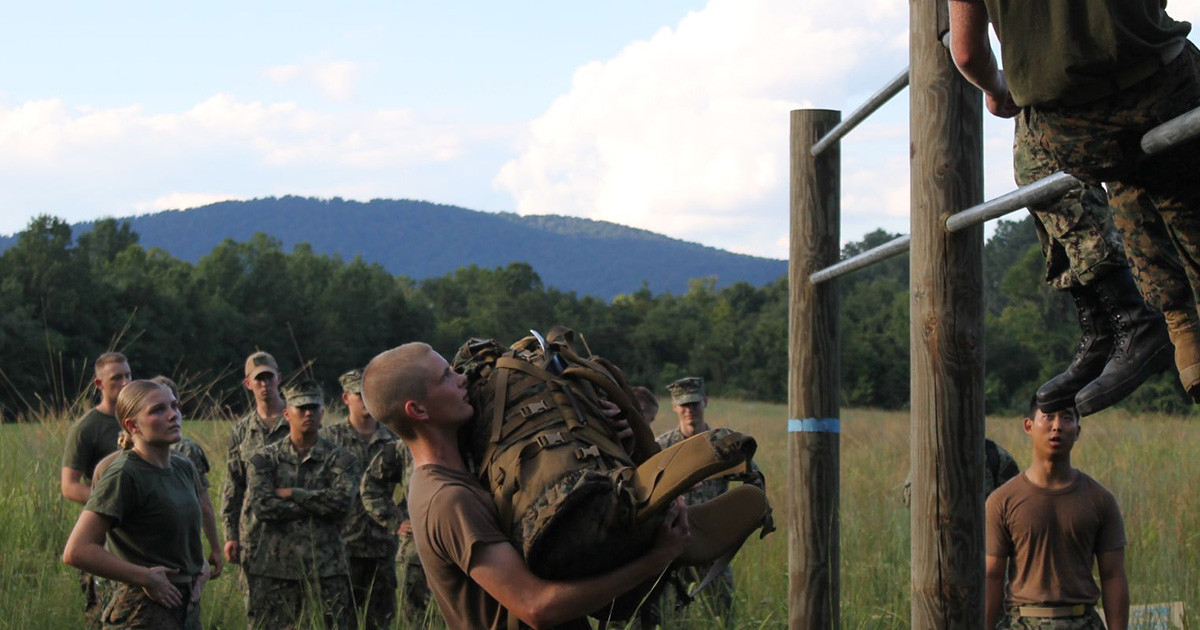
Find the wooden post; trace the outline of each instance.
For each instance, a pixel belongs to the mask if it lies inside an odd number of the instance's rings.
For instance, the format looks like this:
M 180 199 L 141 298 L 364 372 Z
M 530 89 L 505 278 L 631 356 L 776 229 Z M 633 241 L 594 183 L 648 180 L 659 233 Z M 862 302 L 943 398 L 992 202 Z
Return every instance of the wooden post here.
M 939 37 L 949 29 L 947 3 L 943 0 L 910 0 L 911 121 L 911 252 L 910 256 L 911 430 L 912 499 L 911 504 L 912 603 L 911 628 L 982 628 L 984 617 L 983 432 L 982 225 L 950 234 L 943 227 L 944 216 L 982 202 L 982 143 L 981 98 L 979 92 L 960 77 Z
M 824 110 L 800 110 L 791 112 L 791 195 L 789 355 L 788 485 L 789 599 L 789 629 L 832 629 L 840 626 L 839 537 L 839 352 L 837 332 L 838 300 L 836 280 L 812 285 L 809 274 L 836 262 L 839 254 L 840 192 L 840 148 L 835 144 L 814 157 L 809 149 L 840 121 L 840 112 Z

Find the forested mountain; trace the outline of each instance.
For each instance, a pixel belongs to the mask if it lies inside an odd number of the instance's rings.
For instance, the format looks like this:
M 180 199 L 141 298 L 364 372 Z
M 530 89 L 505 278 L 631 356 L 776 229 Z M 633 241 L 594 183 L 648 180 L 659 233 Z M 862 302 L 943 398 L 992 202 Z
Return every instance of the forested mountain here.
M 561 323 L 585 334 L 589 348 L 619 364 L 632 382 L 657 388 L 686 374 L 706 377 L 711 395 L 774 401 L 786 400 L 788 286 L 783 275 L 761 287 L 742 281 L 720 288 L 712 278 L 693 279 L 684 291 L 655 293 L 645 286 L 607 301 L 548 286 L 531 265 L 520 261 L 493 267 L 471 265 L 421 280 L 391 273 L 380 264 L 320 254 L 305 242 L 286 249 L 279 240 L 258 232 L 244 241 L 225 240 L 191 263 L 158 248 L 146 248 L 130 224 L 108 219 L 77 236 L 64 221 L 40 216 L 0 256 L 0 415 L 9 420 L 32 408 L 67 406 L 86 390 L 95 356 L 111 348 L 128 353 L 135 378 L 163 373 L 182 383 L 189 413 L 204 415 L 245 405 L 240 386 L 241 360 L 256 348 L 273 352 L 290 378 L 306 369 L 335 393 L 338 374 L 399 343 L 424 339 L 448 357 L 471 336 L 510 342 Z M 1039 384 L 1066 367 L 1080 334 L 1069 298 L 1043 284 L 1043 263 L 1030 221 L 1001 222 L 984 249 L 986 410 L 991 413 L 1020 411 Z M 900 256 L 838 279 L 840 298 L 840 403 L 854 407 L 905 408 L 909 399 L 909 305 L 907 256 Z M 1171 369 L 1145 384 L 1123 404 L 1131 408 L 1176 412 L 1191 410 Z M 896 236 L 878 231 L 844 247 L 842 257 L 858 254 Z M 554 230 L 566 224 L 544 219 Z
M 167 211 L 125 219 L 146 248 L 158 247 L 182 260 L 194 263 L 227 238 L 244 242 L 260 231 L 280 241 L 286 249 L 304 241 L 318 254 L 340 254 L 345 260 L 361 255 L 365 261 L 382 265 L 388 272 L 418 280 L 445 275 L 463 266 L 501 267 L 513 262 L 528 262 L 548 287 L 607 299 L 637 290 L 644 282 L 653 293 L 686 291 L 691 278 L 714 277 L 721 288 L 743 280 L 759 287 L 774 281 L 787 272 L 785 261 L 741 255 L 603 221 L 557 216 L 520 216 L 509 213 L 490 213 L 414 200 L 374 200 L 369 202 L 291 197 L 223 202 L 183 211 Z M 91 222 L 71 226 L 76 235 L 91 230 Z M 15 242 L 15 237 L 0 237 L 0 253 Z

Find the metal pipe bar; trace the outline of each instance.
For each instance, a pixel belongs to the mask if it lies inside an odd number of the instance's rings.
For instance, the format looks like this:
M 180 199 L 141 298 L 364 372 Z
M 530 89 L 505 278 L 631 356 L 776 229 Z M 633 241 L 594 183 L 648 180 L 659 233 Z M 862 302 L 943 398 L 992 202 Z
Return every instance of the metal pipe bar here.
M 998 218 L 1030 205 L 1060 197 L 1069 191 L 1083 185 L 1080 180 L 1064 172 L 1058 172 L 986 202 L 948 216 L 944 222 L 947 231 L 954 232 L 980 224 L 992 219 Z
M 1145 134 L 1141 141 L 1141 149 L 1150 156 L 1193 139 L 1200 135 L 1200 108 L 1196 108 L 1154 128 Z
M 866 118 L 877 110 L 908 85 L 909 81 L 909 72 L 907 68 L 894 78 L 881 90 L 871 97 L 859 108 L 832 129 L 810 148 L 811 156 L 817 156 L 830 146 L 846 135 Z
M 872 249 L 815 272 L 808 277 L 811 283 L 816 284 L 842 276 L 857 270 L 906 252 L 910 249 L 910 238 L 907 234 Z

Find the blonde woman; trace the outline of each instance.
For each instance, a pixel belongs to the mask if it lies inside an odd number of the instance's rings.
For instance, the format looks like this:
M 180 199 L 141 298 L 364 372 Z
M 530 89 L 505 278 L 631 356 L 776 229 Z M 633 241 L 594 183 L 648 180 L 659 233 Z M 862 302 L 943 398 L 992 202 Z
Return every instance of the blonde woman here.
M 103 614 L 104 628 L 184 628 L 190 606 L 198 605 L 191 596 L 205 564 L 201 535 L 200 483 L 192 463 L 169 448 L 181 438 L 178 402 L 167 387 L 140 379 L 124 387 L 117 400 L 116 412 L 123 431 L 122 450 L 98 476 L 95 486 L 67 541 L 62 561 L 91 573 L 121 582 Z

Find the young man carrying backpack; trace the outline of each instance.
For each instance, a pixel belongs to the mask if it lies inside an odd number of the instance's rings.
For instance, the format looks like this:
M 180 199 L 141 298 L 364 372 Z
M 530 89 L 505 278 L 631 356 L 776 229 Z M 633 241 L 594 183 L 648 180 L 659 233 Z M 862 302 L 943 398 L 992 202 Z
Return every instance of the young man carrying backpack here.
M 490 494 L 467 469 L 458 446 L 457 431 L 475 414 L 468 398 L 465 376 L 451 371 L 447 361 L 426 344 L 413 342 L 379 354 L 367 365 L 361 391 L 369 412 L 397 432 L 411 450 L 415 467 L 409 488 L 408 500 L 416 546 L 448 628 L 507 628 L 509 613 L 533 628 L 551 627 L 576 621 L 665 569 L 682 551 L 689 537 L 686 508 L 678 501 L 670 509 L 650 549 L 632 562 L 597 576 L 570 581 L 549 581 L 535 576 L 503 532 Z

